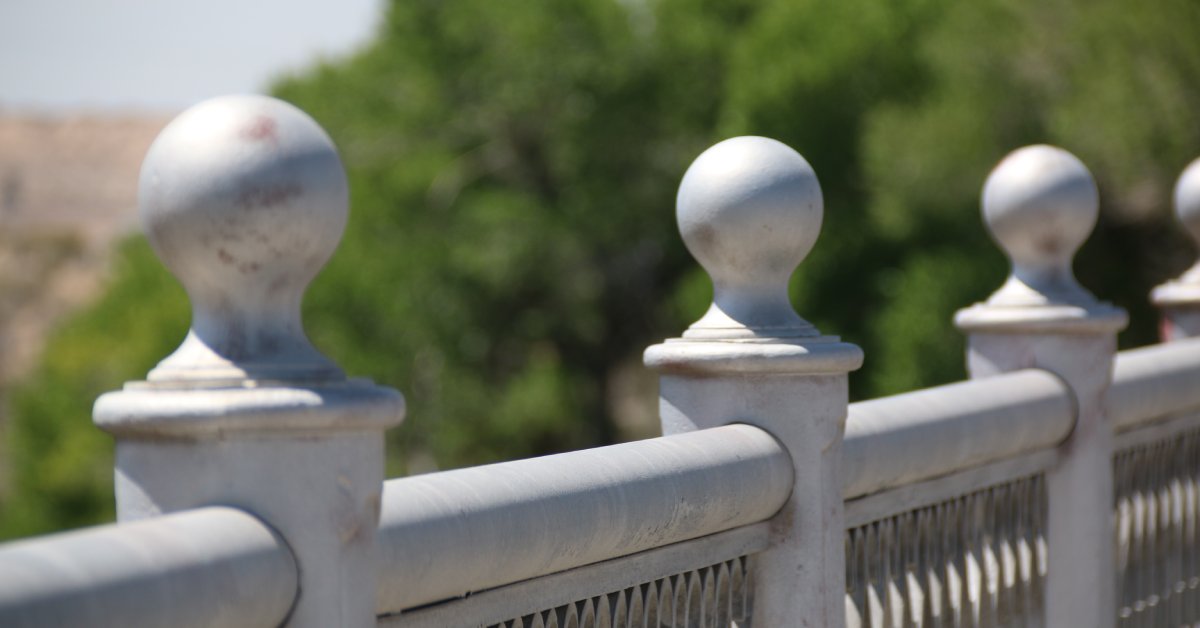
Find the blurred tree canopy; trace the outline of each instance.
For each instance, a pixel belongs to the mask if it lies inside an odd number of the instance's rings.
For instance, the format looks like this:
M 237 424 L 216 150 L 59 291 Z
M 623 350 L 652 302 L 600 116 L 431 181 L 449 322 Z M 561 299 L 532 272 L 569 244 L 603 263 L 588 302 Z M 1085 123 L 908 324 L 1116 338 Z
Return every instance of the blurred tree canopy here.
M 798 310 L 822 329 L 864 346 L 867 365 L 851 379 L 855 397 L 873 397 L 962 378 L 962 340 L 950 316 L 1000 285 L 1007 265 L 979 222 L 978 193 L 989 169 L 1010 150 L 1029 143 L 1055 143 L 1077 154 L 1095 172 L 1102 194 L 1102 222 L 1076 263 L 1081 280 L 1098 295 L 1130 309 L 1134 323 L 1121 339 L 1125 347 L 1154 341 L 1156 318 L 1145 299 L 1151 286 L 1183 270 L 1191 254 L 1169 215 L 1173 179 L 1200 148 L 1200 37 L 1200 5 L 1188 0 L 983 0 L 966 4 L 941 0 L 530 0 L 523 2 L 409 0 L 392 2 L 374 43 L 350 58 L 325 63 L 279 82 L 274 92 L 311 113 L 340 146 L 352 187 L 351 220 L 339 252 L 313 286 L 304 306 L 313 341 L 348 370 L 401 389 L 410 401 L 408 421 L 391 435 L 391 475 L 597 445 L 638 435 L 618 420 L 645 345 L 677 334 L 704 311 L 711 289 L 675 235 L 674 190 L 689 162 L 712 142 L 741 133 L 772 136 L 796 148 L 815 166 L 826 196 L 826 223 L 818 245 L 792 281 Z M 188 316 L 182 292 L 137 237 L 121 249 L 107 296 L 66 324 L 51 341 L 41 366 L 10 399 L 8 494 L 0 508 L 0 537 L 92 522 L 111 514 L 110 442 L 89 424 L 89 404 L 99 393 L 141 376 L 183 338 Z

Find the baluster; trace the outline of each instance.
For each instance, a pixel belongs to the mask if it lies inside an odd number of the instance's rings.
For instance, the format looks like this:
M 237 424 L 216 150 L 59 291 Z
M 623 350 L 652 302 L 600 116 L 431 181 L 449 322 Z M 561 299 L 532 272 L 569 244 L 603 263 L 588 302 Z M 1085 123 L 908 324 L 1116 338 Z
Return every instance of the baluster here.
M 1071 154 L 1057 148 L 1042 145 L 1023 148 L 1007 156 L 990 175 L 983 191 L 982 213 L 990 233 L 1011 260 L 1012 271 L 1004 285 L 985 302 L 958 312 L 955 321 L 969 335 L 968 368 L 973 379 L 1025 368 L 1044 368 L 1061 376 L 1076 394 L 1078 414 L 1075 430 L 1060 449 L 1061 459 L 1046 475 L 1048 499 L 1046 625 L 1058 628 L 1102 628 L 1113 625 L 1115 619 L 1112 512 L 1112 433 L 1102 402 L 1110 380 L 1117 333 L 1127 322 L 1125 311 L 1098 301 L 1075 280 L 1070 264 L 1075 253 L 1094 227 L 1098 214 L 1098 193 L 1091 173 Z
M 299 305 L 308 284 L 334 252 L 347 219 L 347 181 L 335 147 L 313 119 L 286 103 L 262 96 L 233 96 L 210 100 L 185 111 L 164 129 L 149 151 L 142 168 L 139 193 L 141 219 L 151 246 L 183 285 L 192 303 L 192 326 L 181 346 L 149 373 L 147 380 L 101 396 L 94 407 L 95 422 L 116 438 L 116 488 L 118 519 L 126 521 L 213 504 L 234 505 L 254 513 L 279 530 L 299 560 L 300 592 L 287 626 L 374 626 L 376 580 L 373 547 L 384 471 L 384 430 L 401 422 L 404 400 L 396 391 L 350 378 L 312 346 L 303 331 Z
M 788 298 L 788 279 L 816 242 L 823 216 L 823 199 L 817 179 L 809 164 L 791 148 L 765 137 L 739 137 L 719 143 L 700 155 L 684 175 L 677 201 L 677 219 L 686 246 L 711 277 L 715 293 L 709 311 L 680 337 L 648 348 L 645 363 L 660 373 L 660 413 L 664 432 L 669 434 L 739 422 L 754 424 L 772 433 L 789 450 L 795 469 L 793 494 L 772 523 L 772 546 L 754 559 L 753 621 L 755 626 L 811 626 L 836 627 L 844 625 L 845 564 L 843 503 L 840 468 L 848 395 L 846 374 L 862 365 L 861 349 L 823 334 L 796 313 Z

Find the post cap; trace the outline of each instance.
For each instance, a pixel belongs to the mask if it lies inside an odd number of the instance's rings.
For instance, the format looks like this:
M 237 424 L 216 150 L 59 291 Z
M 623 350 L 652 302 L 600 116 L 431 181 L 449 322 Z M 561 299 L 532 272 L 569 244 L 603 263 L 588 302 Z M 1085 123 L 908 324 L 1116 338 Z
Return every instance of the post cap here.
M 1200 248 L 1200 159 L 1196 159 L 1187 166 L 1179 177 L 1174 190 L 1174 201 L 1176 216 L 1195 244 Z M 1177 278 L 1155 288 L 1152 294 L 1153 301 L 1159 306 L 1176 306 L 1181 305 L 1200 306 L 1200 259 L 1194 265 Z
M 346 222 L 348 210 L 347 180 L 333 142 L 311 118 L 290 104 L 265 96 L 227 96 L 205 101 L 185 111 L 165 128 L 152 145 L 141 169 L 139 196 L 141 220 L 153 249 L 186 289 L 194 310 L 191 329 L 180 347 L 151 371 L 145 382 L 128 382 L 123 389 L 99 396 L 92 411 L 96 425 L 120 439 L 225 439 L 237 434 L 314 434 L 325 432 L 381 431 L 402 422 L 406 407 L 401 393 L 360 378 L 347 379 L 341 370 L 312 346 L 302 328 L 300 305 L 308 284 L 335 251 Z
M 677 220 L 685 245 L 709 275 L 713 284 L 713 301 L 705 315 L 689 327 L 682 336 L 648 348 L 643 356 L 646 365 L 662 373 L 697 375 L 790 373 L 795 374 L 843 373 L 860 367 L 863 357 L 859 347 L 824 335 L 797 314 L 788 297 L 789 278 L 815 245 L 823 221 L 823 197 L 817 177 L 808 162 L 793 149 L 771 138 L 746 136 L 717 143 L 699 156 L 684 174 L 677 198 Z
M 820 332 L 796 313 L 788 297 L 788 281 L 796 268 L 810 252 L 818 236 L 823 218 L 823 198 L 817 178 L 809 163 L 793 149 L 771 138 L 746 136 L 729 139 L 710 147 L 693 162 L 682 179 L 677 199 L 677 222 L 686 247 L 711 277 L 714 289 L 713 301 L 706 314 L 684 333 L 684 338 L 716 340 L 766 338 L 815 337 Z
M 161 260 L 183 285 L 192 303 L 192 326 L 183 344 L 148 374 L 153 383 L 214 384 L 259 381 L 344 381 L 342 370 L 312 347 L 302 328 L 300 305 L 308 285 L 334 252 L 344 229 L 348 211 L 347 179 L 332 140 L 309 116 L 288 103 L 264 96 L 238 95 L 215 98 L 195 105 L 178 116 L 157 136 L 142 165 L 139 187 L 140 217 L 148 239 Z
M 1072 270 L 1072 258 L 1093 230 L 1099 214 L 1099 197 L 1095 181 L 1086 166 L 1072 154 L 1060 148 L 1046 145 L 1034 145 L 1019 149 L 1006 156 L 989 175 L 982 193 L 982 214 L 989 233 L 1010 259 L 1011 271 L 1007 280 L 986 302 L 959 312 L 955 322 L 963 329 L 1011 328 L 1031 331 L 1040 326 L 1058 327 L 1064 325 L 1081 329 L 1120 327 L 1126 322 L 1124 312 L 1098 300 L 1077 282 Z

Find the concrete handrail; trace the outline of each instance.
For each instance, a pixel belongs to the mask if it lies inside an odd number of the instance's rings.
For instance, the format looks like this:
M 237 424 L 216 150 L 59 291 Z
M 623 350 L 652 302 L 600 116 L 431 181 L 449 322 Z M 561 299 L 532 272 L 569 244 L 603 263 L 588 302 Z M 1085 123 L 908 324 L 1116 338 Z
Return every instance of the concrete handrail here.
M 850 499 L 1057 445 L 1071 432 L 1075 419 L 1075 403 L 1072 393 L 1058 377 L 1044 370 L 1024 370 L 994 377 L 951 384 L 849 405 L 842 469 L 845 499 Z
M 767 432 L 749 425 L 732 425 L 564 454 L 386 481 L 378 540 L 379 582 L 378 613 L 389 613 L 493 587 L 639 552 L 765 520 L 782 508 L 793 486 L 792 464 L 784 448 Z
M 0 626 L 13 627 L 87 626 L 97 628 L 172 626 L 178 628 L 233 626 L 279 626 L 285 620 L 298 594 L 297 567 L 290 550 L 276 533 L 252 515 L 232 508 L 210 507 L 132 523 L 115 524 L 0 545 Z
M 1200 407 L 1200 342 L 1200 338 L 1192 338 L 1117 353 L 1114 365 L 1113 380 L 1108 393 L 1107 416 L 1117 431 L 1123 431 L 1172 413 Z

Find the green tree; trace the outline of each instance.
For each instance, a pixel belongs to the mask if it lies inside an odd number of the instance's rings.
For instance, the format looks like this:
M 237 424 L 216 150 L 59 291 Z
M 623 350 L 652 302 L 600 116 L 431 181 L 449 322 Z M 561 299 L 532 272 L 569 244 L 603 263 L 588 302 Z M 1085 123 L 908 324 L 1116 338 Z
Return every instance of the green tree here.
M 100 300 L 62 325 L 50 340 L 39 365 L 24 384 L 7 399 L 10 414 L 6 452 L 12 479 L 8 497 L 0 505 L 0 537 L 22 536 L 110 520 L 113 515 L 112 440 L 90 423 L 91 406 L 97 395 L 120 386 L 123 381 L 139 379 L 181 340 L 187 327 L 188 307 L 182 291 L 162 266 L 141 237 L 123 244 L 117 252 L 110 285 Z

